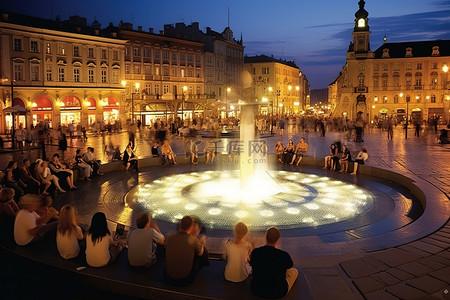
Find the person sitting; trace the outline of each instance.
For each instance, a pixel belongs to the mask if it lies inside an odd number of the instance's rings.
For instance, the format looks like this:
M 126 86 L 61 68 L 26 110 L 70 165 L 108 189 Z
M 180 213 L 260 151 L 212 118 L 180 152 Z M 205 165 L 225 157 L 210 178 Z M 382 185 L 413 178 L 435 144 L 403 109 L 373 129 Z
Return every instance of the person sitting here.
M 52 160 L 48 165 L 51 171 L 58 179 L 60 186 L 65 184 L 66 182 L 68 187 L 71 191 L 78 188 L 73 184 L 73 171 L 69 169 L 65 168 L 67 167 L 61 163 L 59 159 L 60 158 L 59 154 L 55 153 L 52 158 Z
M 197 145 L 192 139 L 188 139 L 188 140 L 186 143 L 186 158 L 187 156 L 190 160 L 191 164 L 197 164 L 198 162 L 198 149 Z
M 207 260 L 207 252 L 204 246 L 206 241 L 205 235 L 198 239 L 199 229 L 194 223 L 194 219 L 190 216 L 186 216 L 181 219 L 179 226 L 179 232 L 171 235 L 167 237 L 166 246 L 166 256 L 165 281 L 170 284 L 182 286 L 191 283 L 202 266 L 206 264 Z
M 81 227 L 77 225 L 77 220 L 76 211 L 74 207 L 70 205 L 64 205 L 61 209 L 58 222 L 57 229 L 56 238 L 57 248 L 59 253 L 62 258 L 66 259 L 70 259 L 78 256 L 80 251 L 80 247 L 78 241 L 83 239 L 83 233 Z
M 157 261 L 156 253 L 157 245 L 163 246 L 165 239 L 156 223 L 152 220 L 148 214 L 144 212 L 139 215 L 136 220 L 137 229 L 133 230 L 130 234 L 128 240 L 128 258 L 130 266 L 139 267 L 150 267 Z
M 17 162 L 15 161 L 10 161 L 4 171 L 5 175 L 5 186 L 11 188 L 15 190 L 15 201 L 18 202 L 19 198 L 24 195 L 24 191 L 22 187 L 19 184 L 19 179 L 16 172 L 17 166 Z
M 39 208 L 41 201 L 39 196 L 34 194 L 28 194 L 20 198 L 19 204 L 22 208 L 17 214 L 14 225 L 14 238 L 17 245 L 24 246 L 30 243 L 38 241 L 44 237 L 48 233 L 55 230 L 57 222 L 46 223 L 57 215 L 51 213 L 41 218 L 35 211 Z
M 292 287 L 298 276 L 298 270 L 293 267 L 293 263 L 290 255 L 286 252 L 276 248 L 278 242 L 280 237 L 280 231 L 275 227 L 270 227 L 266 233 L 266 243 L 263 247 L 255 248 L 252 252 L 250 258 L 250 264 L 252 268 L 252 273 L 251 290 L 258 296 L 266 298 L 280 298 L 286 295 Z
M 225 258 L 227 262 L 224 275 L 226 280 L 233 282 L 241 282 L 247 279 L 247 278 L 251 272 L 251 269 L 249 264 L 250 254 L 253 248 L 253 247 L 245 238 L 248 233 L 248 229 L 246 225 L 242 222 L 238 222 L 234 228 L 234 233 L 235 237 L 233 240 L 229 240 L 225 245 Z
M 341 152 L 340 162 L 341 168 L 340 172 L 344 172 L 347 173 L 348 171 L 349 160 L 350 162 L 351 160 L 351 154 L 346 145 L 343 145 L 342 154 Z
M 450 142 L 448 138 L 448 130 L 446 130 L 445 128 L 441 130 L 441 134 L 439 135 L 438 142 L 441 144 L 449 144 Z
M 139 174 L 138 165 L 138 159 L 136 155 L 134 153 L 131 146 L 131 143 L 129 143 L 126 148 L 124 152 L 123 158 L 123 162 L 127 172 L 130 167 L 134 168 Z
M 40 185 L 45 187 L 44 188 L 42 192 L 43 195 L 48 194 L 47 190 L 51 186 L 52 182 L 53 184 L 60 193 L 64 193 L 67 192 L 60 187 L 58 177 L 52 174 L 48 166 L 47 162 L 40 159 L 39 159 L 35 161 L 37 162 L 37 164 L 35 170 L 35 178 L 42 184 Z
M 90 181 L 93 173 L 93 168 L 87 163 L 83 160 L 80 149 L 77 149 L 74 158 L 75 163 L 74 166 L 77 166 L 79 169 L 80 179 L 83 179 L 87 181 Z
M 163 157 L 166 158 L 175 165 L 178 165 L 176 161 L 176 156 L 171 147 L 168 140 L 166 139 L 165 139 L 161 148 L 161 152 Z M 165 163 L 165 159 L 163 163 L 164 165 Z
M 207 164 L 209 163 L 213 164 L 215 159 L 215 157 L 217 154 L 216 147 L 216 143 L 215 143 L 210 140 L 208 140 L 205 145 L 204 147 L 204 151 L 206 155 L 205 159 L 205 163 Z
M 15 193 L 14 189 L 10 188 L 5 188 L 0 191 L 0 216 L 5 215 L 12 218 L 15 218 L 17 214 L 20 210 L 17 204 L 14 200 Z
M 52 205 L 53 200 L 52 199 L 49 195 L 44 195 L 40 197 L 40 205 L 35 211 L 41 218 L 46 216 L 50 215 L 54 216 L 49 220 L 51 221 L 58 220 L 59 218 L 59 213 Z
M 95 155 L 94 154 L 94 148 L 90 147 L 87 147 L 87 151 L 82 155 L 83 160 L 93 168 L 93 175 L 102 175 L 104 174 L 100 172 L 100 169 L 101 161 L 96 159 Z
M 304 154 L 308 149 L 308 145 L 305 141 L 305 139 L 306 138 L 302 137 L 300 142 L 297 145 L 295 151 L 291 164 L 295 164 L 297 166 L 299 165 L 302 159 Z M 296 159 L 298 161 L 295 163 Z
M 122 241 L 114 242 L 107 225 L 105 214 L 101 212 L 98 212 L 93 215 L 90 228 L 89 229 L 86 238 L 86 260 L 89 266 L 96 267 L 103 267 L 112 263 L 120 253 L 125 245 Z
M 22 165 L 20 169 L 20 178 L 23 183 L 25 186 L 25 191 L 28 193 L 37 193 L 39 192 L 40 182 L 32 176 L 32 174 L 30 170 L 31 163 L 28 159 L 24 159 Z
M 295 146 L 292 139 L 289 139 L 288 143 L 285 149 L 284 148 L 283 159 L 283 163 L 286 164 L 290 164 L 294 155 L 295 151 Z
M 323 169 L 328 169 L 333 170 L 334 168 L 334 157 L 337 157 L 338 155 L 338 149 L 334 143 L 330 145 L 330 155 L 325 157 L 325 165 Z
M 282 140 L 278 140 L 276 145 L 275 148 L 276 156 L 279 162 L 282 163 L 283 163 L 282 158 L 283 160 L 284 147 L 281 141 Z
M 151 151 L 152 157 L 159 157 L 158 144 L 157 142 L 154 142 L 152 146 Z
M 364 165 L 365 161 L 369 158 L 366 146 L 362 147 L 360 152 L 357 155 L 354 162 L 354 166 L 353 171 L 351 174 L 352 175 L 357 175 L 358 165 Z

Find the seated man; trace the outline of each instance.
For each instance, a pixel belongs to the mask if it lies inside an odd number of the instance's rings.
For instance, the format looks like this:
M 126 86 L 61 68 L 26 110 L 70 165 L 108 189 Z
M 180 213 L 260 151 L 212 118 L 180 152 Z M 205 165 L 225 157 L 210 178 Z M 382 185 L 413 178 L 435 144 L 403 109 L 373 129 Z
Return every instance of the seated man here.
M 266 298 L 280 298 L 286 295 L 292 287 L 298 276 L 298 270 L 293 267 L 293 263 L 290 255 L 286 252 L 275 247 L 278 242 L 280 237 L 280 233 L 278 229 L 274 227 L 267 229 L 266 238 L 266 245 L 255 249 L 252 251 L 250 259 L 250 264 L 252 268 L 253 277 L 251 283 L 252 291 L 258 296 Z
M 299 165 L 302 159 L 304 154 L 308 149 L 308 145 L 305 141 L 305 139 L 306 138 L 302 137 L 300 142 L 298 143 L 296 147 L 294 156 L 292 160 L 292 164 L 294 164 L 297 166 Z
M 189 216 L 186 216 L 181 219 L 179 226 L 179 232 L 172 235 L 168 236 L 166 243 L 166 258 L 165 279 L 167 283 L 180 286 L 187 285 L 193 281 L 197 272 L 199 271 L 201 267 L 208 264 L 208 255 L 206 250 L 204 247 L 206 239 L 206 235 L 198 239 L 199 229 L 198 224 L 195 223 L 193 218 Z
M 151 267 L 156 261 L 156 251 L 157 247 L 156 244 L 160 245 L 164 245 L 164 238 L 158 226 L 150 218 L 147 213 L 141 213 L 137 218 L 136 222 L 137 228 L 130 233 L 128 240 L 128 259 L 131 266 L 140 267 Z
M 93 172 L 92 176 L 98 175 L 102 175 L 104 174 L 100 172 L 100 169 L 101 161 L 96 159 L 95 155 L 94 154 L 94 148 L 90 147 L 87 147 L 87 151 L 82 155 L 83 160 L 93 168 Z
M 46 223 L 52 219 L 57 217 L 57 212 L 52 212 L 40 218 L 35 211 L 40 207 L 41 203 L 40 196 L 32 194 L 27 194 L 21 198 L 19 203 L 22 208 L 18 213 L 15 220 L 14 229 L 14 238 L 16 243 L 21 246 L 40 240 L 45 234 L 51 231 L 56 231 L 57 222 L 52 222 L 48 224 Z

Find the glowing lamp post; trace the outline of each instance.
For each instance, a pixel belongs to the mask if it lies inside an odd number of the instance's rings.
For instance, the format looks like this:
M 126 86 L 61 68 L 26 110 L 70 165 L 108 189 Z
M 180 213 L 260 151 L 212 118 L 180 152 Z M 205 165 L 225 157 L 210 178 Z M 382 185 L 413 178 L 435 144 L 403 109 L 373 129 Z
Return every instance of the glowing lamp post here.
M 227 87 L 226 94 L 226 115 L 225 113 L 226 120 L 228 117 L 228 95 L 231 91 L 231 88 L 229 87 Z
M 184 126 L 184 104 L 186 96 L 187 88 L 188 90 L 187 86 L 183 86 L 183 90 L 182 105 L 182 122 Z

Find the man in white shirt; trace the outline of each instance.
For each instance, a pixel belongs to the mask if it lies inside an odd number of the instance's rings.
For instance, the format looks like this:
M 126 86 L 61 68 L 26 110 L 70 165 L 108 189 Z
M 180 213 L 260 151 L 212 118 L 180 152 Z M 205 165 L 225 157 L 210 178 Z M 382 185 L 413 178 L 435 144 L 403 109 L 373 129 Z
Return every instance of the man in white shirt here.
M 141 213 L 137 218 L 136 223 L 138 228 L 131 232 L 128 239 L 128 258 L 131 266 L 140 267 L 151 267 L 156 261 L 156 244 L 160 245 L 164 245 L 165 239 L 156 223 L 152 221 L 147 213 Z
M 16 243 L 21 246 L 40 240 L 45 234 L 51 231 L 55 231 L 56 229 L 57 222 L 46 223 L 57 216 L 57 211 L 51 212 L 42 218 L 34 211 L 40 207 L 40 199 L 38 195 L 32 194 L 28 194 L 20 198 L 20 206 L 23 207 L 16 216 L 14 227 L 14 238 Z

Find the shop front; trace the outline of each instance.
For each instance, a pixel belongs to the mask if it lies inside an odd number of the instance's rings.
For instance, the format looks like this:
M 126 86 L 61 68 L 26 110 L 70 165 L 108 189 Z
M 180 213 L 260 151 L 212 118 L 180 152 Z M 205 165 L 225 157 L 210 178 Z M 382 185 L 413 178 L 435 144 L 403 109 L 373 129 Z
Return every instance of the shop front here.
M 406 119 L 406 110 L 404 109 L 398 109 L 396 110 L 396 114 L 397 122 L 399 123 L 404 122 Z
M 86 103 L 88 111 L 88 124 L 89 126 L 93 124 L 96 120 L 96 101 L 93 97 L 87 99 Z
M 51 100 L 45 96 L 38 96 L 34 101 L 32 105 L 32 120 L 34 126 L 35 126 L 40 122 L 48 121 L 50 125 L 51 125 L 53 117 L 53 108 Z
M 103 113 L 103 121 L 107 124 L 114 124 L 118 119 L 119 121 L 119 103 L 117 99 L 113 96 L 110 96 L 103 100 L 102 99 Z
M 60 103 L 60 107 L 61 125 L 67 125 L 73 123 L 75 126 L 81 123 L 81 102 L 78 97 L 74 96 L 67 96 L 63 98 L 63 99 Z

